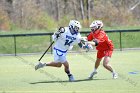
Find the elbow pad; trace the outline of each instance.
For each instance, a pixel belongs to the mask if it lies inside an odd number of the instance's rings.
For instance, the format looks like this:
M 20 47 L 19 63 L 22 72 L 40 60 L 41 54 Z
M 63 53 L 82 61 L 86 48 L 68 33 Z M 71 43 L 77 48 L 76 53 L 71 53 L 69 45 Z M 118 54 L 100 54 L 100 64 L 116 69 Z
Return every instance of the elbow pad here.
M 82 48 L 87 45 L 86 42 L 86 40 L 81 40 L 79 44 L 78 42 L 79 47 Z
M 79 44 L 78 42 L 79 47 L 82 48 L 83 46 L 84 45 L 80 42 Z
M 95 46 L 99 45 L 98 44 L 98 41 L 97 40 L 93 40 L 94 43 L 95 41 Z

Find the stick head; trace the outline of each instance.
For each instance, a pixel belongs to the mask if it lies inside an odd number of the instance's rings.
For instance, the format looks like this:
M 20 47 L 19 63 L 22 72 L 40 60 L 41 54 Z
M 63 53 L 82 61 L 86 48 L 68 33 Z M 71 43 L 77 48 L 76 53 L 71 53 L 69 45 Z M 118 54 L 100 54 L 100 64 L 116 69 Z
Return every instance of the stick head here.
M 58 31 L 58 32 L 63 33 L 65 32 L 65 28 L 64 27 L 60 27 Z

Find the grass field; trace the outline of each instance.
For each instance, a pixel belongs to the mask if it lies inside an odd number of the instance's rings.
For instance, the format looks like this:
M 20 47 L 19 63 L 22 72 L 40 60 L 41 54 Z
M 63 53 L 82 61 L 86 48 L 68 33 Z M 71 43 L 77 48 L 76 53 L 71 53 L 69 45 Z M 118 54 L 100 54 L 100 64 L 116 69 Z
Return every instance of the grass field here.
M 10 56 L 0 56 L 0 93 L 140 93 L 140 89 L 139 91 L 140 85 L 140 51 L 115 51 L 112 58 L 111 63 L 114 68 L 115 68 L 119 75 L 119 78 L 115 80 L 112 77 L 111 73 L 104 69 L 102 65 L 102 63 L 98 70 L 98 74 L 96 76 L 93 80 L 87 80 L 87 78 L 89 74 L 92 70 L 94 65 L 96 53 L 95 52 L 91 53 L 68 54 L 67 58 L 70 62 L 71 71 L 75 77 L 76 81 L 77 82 L 68 82 L 68 79 L 62 68 L 55 68 L 47 67 L 37 71 L 34 70 L 34 66 L 41 55 L 23 56 L 16 56 L 18 57 Z M 48 54 L 43 58 L 42 62 L 43 61 L 49 61 L 53 60 L 53 59 L 52 55 Z

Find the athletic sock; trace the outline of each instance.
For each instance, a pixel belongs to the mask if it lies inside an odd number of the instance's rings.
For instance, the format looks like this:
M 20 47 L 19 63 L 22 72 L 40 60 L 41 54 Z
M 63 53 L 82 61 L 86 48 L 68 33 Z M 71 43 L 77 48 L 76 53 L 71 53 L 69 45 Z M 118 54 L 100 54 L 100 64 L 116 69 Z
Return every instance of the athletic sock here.
M 97 72 L 97 70 L 98 69 L 94 68 L 93 72 Z
M 112 74 L 116 74 L 116 72 L 112 72 Z
M 112 73 L 113 74 L 117 73 L 113 70 Z

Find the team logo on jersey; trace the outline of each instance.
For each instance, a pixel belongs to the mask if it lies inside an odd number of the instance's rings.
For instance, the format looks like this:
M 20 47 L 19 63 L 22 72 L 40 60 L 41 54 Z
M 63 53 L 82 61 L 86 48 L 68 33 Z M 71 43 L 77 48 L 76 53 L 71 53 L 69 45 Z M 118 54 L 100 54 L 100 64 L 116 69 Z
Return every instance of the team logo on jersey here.
M 69 47 L 74 41 L 75 39 L 76 41 L 76 38 L 71 36 L 66 35 L 66 41 L 64 45 L 68 45 Z
M 76 40 L 76 38 L 71 36 L 66 35 L 66 39 L 73 40 L 71 41 Z

